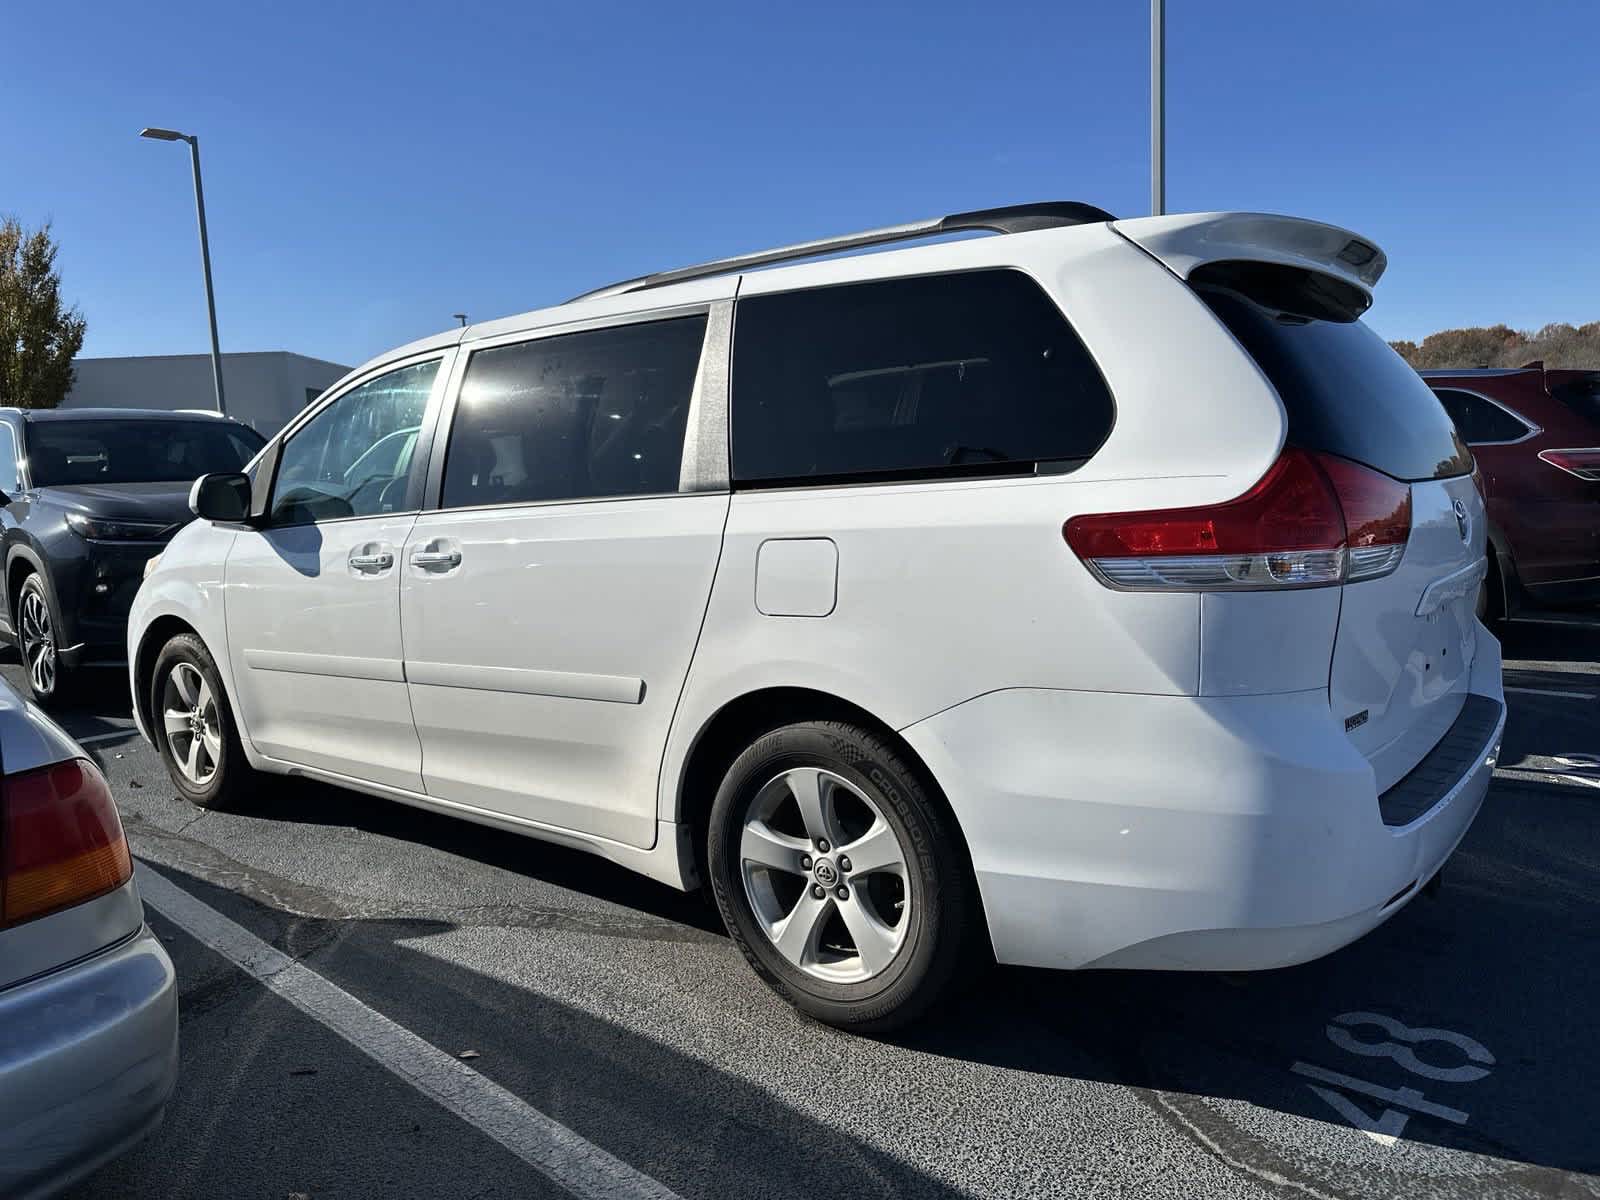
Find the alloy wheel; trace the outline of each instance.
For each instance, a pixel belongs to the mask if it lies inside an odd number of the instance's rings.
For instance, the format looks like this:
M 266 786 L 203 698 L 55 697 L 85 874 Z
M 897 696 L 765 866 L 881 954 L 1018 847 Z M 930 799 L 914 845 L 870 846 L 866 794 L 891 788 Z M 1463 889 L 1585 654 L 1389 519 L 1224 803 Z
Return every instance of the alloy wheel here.
M 43 596 L 39 591 L 30 588 L 23 594 L 21 610 L 21 631 L 24 657 L 32 687 L 38 695 L 49 695 L 55 688 L 57 676 L 57 653 L 53 626 L 48 607 Z
M 765 936 L 790 964 L 814 978 L 834 983 L 857 983 L 876 977 L 891 964 L 904 942 L 910 923 L 912 897 L 904 847 L 876 802 L 840 775 L 816 767 L 785 770 L 758 790 L 747 811 L 740 836 L 739 860 L 746 896 Z
M 218 710 L 213 693 L 202 672 L 191 662 L 178 662 L 168 676 L 164 686 L 161 706 L 163 723 L 170 756 L 186 780 L 197 787 L 207 786 L 215 775 L 222 758 L 222 741 Z

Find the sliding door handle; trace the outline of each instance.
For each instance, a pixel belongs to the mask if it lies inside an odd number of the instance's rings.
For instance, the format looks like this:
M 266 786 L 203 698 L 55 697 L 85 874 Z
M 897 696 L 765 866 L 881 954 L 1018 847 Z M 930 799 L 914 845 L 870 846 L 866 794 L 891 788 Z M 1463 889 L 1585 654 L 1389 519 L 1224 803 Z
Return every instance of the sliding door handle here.
M 461 551 L 453 550 L 417 550 L 411 554 L 410 561 L 413 566 L 423 570 L 434 571 L 446 571 L 459 566 L 462 560 Z

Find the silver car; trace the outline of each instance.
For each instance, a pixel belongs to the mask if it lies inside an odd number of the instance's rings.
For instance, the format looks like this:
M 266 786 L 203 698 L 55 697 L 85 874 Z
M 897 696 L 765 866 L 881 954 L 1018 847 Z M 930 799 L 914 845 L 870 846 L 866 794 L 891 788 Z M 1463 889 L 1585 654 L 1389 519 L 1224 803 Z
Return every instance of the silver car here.
M 0 681 L 0 1013 L 0 1197 L 49 1196 L 80 1179 L 140 1140 L 159 1123 L 176 1081 L 178 1062 L 176 987 L 173 963 L 145 923 L 125 836 L 105 778 L 66 733 Z

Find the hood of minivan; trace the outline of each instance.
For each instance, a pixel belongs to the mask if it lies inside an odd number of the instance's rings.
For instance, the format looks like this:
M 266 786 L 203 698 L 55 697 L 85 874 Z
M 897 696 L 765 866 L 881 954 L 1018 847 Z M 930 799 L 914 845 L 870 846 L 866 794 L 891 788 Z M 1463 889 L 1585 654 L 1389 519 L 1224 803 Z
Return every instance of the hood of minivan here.
M 192 483 L 178 481 L 140 483 L 56 485 L 37 488 L 35 494 L 38 499 L 93 517 L 158 522 L 169 524 L 185 523 L 193 517 L 187 504 Z

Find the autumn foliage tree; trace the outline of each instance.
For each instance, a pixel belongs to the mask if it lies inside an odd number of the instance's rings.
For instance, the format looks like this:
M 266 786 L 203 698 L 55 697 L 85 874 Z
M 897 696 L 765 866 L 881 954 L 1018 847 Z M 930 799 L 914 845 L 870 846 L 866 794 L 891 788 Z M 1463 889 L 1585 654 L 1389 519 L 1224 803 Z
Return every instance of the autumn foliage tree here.
M 1600 369 L 1600 320 L 1579 326 L 1554 322 L 1535 332 L 1521 332 L 1503 325 L 1445 330 L 1428 336 L 1420 343 L 1400 341 L 1390 344 L 1417 369 L 1493 367 L 1516 367 L 1540 360 L 1549 368 Z
M 28 408 L 51 408 L 59 405 L 73 384 L 72 362 L 83 342 L 86 322 L 76 308 L 67 308 L 62 304 L 59 272 L 54 268 L 58 248 L 47 224 L 30 233 L 12 216 L 0 220 L 0 404 Z

